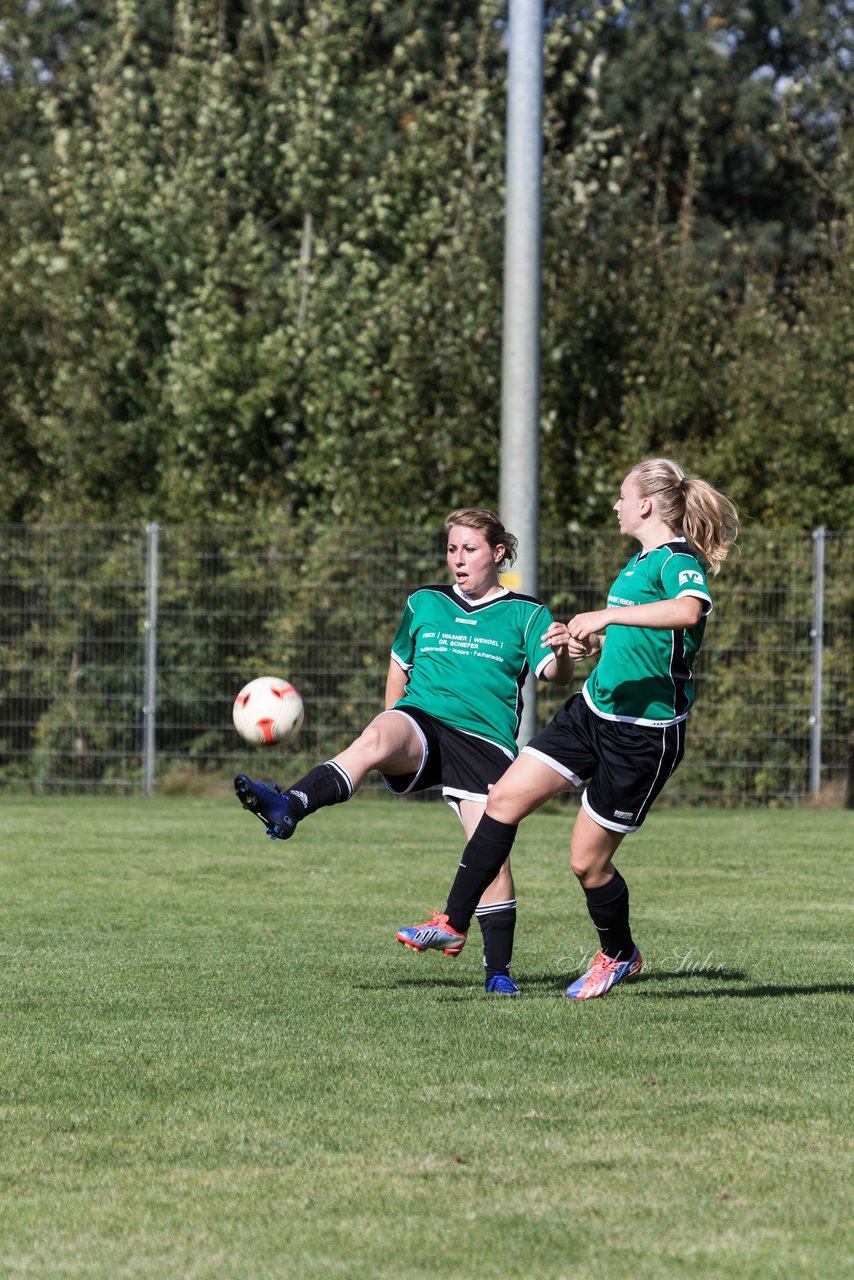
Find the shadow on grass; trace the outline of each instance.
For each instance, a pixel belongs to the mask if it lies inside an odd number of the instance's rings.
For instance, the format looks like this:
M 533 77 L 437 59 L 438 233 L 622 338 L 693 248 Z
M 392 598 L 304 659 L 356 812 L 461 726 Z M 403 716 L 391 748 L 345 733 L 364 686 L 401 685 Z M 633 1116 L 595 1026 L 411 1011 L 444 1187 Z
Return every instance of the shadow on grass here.
M 854 995 L 854 983 L 826 983 L 785 985 L 781 984 L 755 984 L 740 975 L 719 974 L 712 977 L 705 975 L 696 975 L 707 984 L 700 988 L 658 991 L 654 995 L 668 999 L 693 998 L 775 998 L 835 994 Z M 638 978 L 638 984 L 648 981 L 685 981 L 687 975 L 678 973 L 669 974 L 665 973 Z M 721 984 L 734 979 L 746 983 L 740 987 L 729 987 Z
M 631 981 L 630 986 L 636 988 L 652 981 L 673 981 L 679 979 L 686 982 L 713 981 L 748 982 L 748 976 L 740 970 L 715 970 L 714 973 L 693 973 L 689 971 L 646 971 Z M 569 969 L 562 971 L 558 969 L 552 972 L 528 973 L 523 974 L 514 971 L 514 975 L 525 988 L 543 987 L 552 989 L 557 985 L 567 985 L 578 977 L 582 971 Z
M 710 998 L 774 998 L 832 994 L 854 995 L 854 983 L 783 984 L 753 983 L 744 971 L 720 969 L 713 972 L 687 972 L 683 970 L 648 971 L 641 974 L 628 985 L 635 990 L 661 983 L 681 983 L 681 989 L 650 990 L 646 993 L 656 998 L 675 999 Z M 526 989 L 537 987 L 555 988 L 556 975 L 517 975 L 520 983 Z M 744 984 L 737 986 L 727 985 L 733 983 Z
M 753 983 L 742 970 L 722 970 L 711 973 L 693 973 L 676 970 L 643 973 L 630 984 L 631 989 L 641 990 L 650 984 L 681 982 L 681 989 L 650 990 L 646 993 L 655 998 L 678 999 L 709 998 L 785 998 L 833 994 L 854 995 L 854 983 L 781 984 Z M 483 986 L 473 975 L 465 974 L 456 975 L 433 971 L 413 976 L 400 977 L 385 983 L 358 983 L 356 987 L 367 990 L 376 990 L 386 987 L 432 990 L 435 995 L 437 986 L 450 996 L 461 994 L 482 994 Z M 562 976 L 558 973 L 515 973 L 524 994 L 552 996 L 574 978 L 572 974 Z

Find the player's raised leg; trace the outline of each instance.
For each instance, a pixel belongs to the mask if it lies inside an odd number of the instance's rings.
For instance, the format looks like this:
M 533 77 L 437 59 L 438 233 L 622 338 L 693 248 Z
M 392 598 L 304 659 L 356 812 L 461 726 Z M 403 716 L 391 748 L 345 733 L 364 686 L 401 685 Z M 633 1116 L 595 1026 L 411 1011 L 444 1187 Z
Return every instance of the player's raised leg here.
M 293 834 L 299 821 L 321 808 L 349 800 L 371 769 L 378 768 L 391 773 L 414 771 L 420 766 L 423 749 L 422 743 L 410 720 L 398 712 L 382 712 L 363 731 L 358 738 L 334 758 L 316 766 L 286 789 L 241 775 L 234 778 L 235 791 L 242 805 L 265 823 L 267 834 L 274 839 L 287 839 Z

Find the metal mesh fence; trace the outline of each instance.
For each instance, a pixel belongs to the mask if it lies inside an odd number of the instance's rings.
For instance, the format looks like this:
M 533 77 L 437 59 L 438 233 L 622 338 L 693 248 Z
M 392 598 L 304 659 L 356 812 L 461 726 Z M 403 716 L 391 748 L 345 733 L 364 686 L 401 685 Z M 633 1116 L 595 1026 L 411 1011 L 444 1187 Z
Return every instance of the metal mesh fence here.
M 41 791 L 84 790 L 138 791 L 150 776 L 159 789 L 213 785 L 240 770 L 287 777 L 341 749 L 382 705 L 389 647 L 409 589 L 444 577 L 444 537 L 411 530 L 190 527 L 5 527 L 0 559 L 0 785 Z M 751 529 L 712 585 L 715 606 L 697 668 L 697 706 L 689 721 L 687 757 L 667 789 L 666 798 L 689 803 L 787 803 L 819 790 L 841 800 L 849 784 L 854 624 L 854 535 Z M 540 594 L 559 618 L 603 605 L 608 586 L 632 549 L 615 532 L 543 533 L 541 540 Z M 295 743 L 256 759 L 231 727 L 231 702 L 244 681 L 264 673 L 285 675 L 301 690 L 306 706 L 306 724 Z M 541 685 L 537 721 L 544 723 L 567 692 Z

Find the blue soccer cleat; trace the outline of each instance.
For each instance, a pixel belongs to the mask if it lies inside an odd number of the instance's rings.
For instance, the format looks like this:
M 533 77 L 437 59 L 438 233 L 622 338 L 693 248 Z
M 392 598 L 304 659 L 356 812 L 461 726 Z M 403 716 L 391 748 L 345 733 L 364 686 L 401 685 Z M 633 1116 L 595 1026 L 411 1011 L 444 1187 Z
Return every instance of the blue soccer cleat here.
M 466 941 L 467 933 L 459 933 L 448 925 L 448 915 L 433 911 L 424 924 L 400 929 L 395 936 L 397 941 L 419 952 L 431 949 L 441 950 L 447 956 L 458 956 Z
M 243 775 L 238 775 L 234 780 L 234 789 L 243 807 L 257 816 L 265 825 L 267 834 L 273 839 L 286 839 L 293 835 L 298 821 L 290 812 L 290 803 L 287 797 L 275 783 L 271 786 Z
M 631 981 L 640 973 L 643 961 L 639 951 L 636 947 L 627 960 L 617 960 L 607 956 L 600 950 L 597 954 L 590 969 L 568 987 L 564 994 L 567 999 L 587 999 L 605 996 L 619 981 Z
M 522 995 L 521 989 L 508 974 L 501 973 L 497 973 L 487 980 L 485 986 L 486 992 L 490 994 L 512 996 Z

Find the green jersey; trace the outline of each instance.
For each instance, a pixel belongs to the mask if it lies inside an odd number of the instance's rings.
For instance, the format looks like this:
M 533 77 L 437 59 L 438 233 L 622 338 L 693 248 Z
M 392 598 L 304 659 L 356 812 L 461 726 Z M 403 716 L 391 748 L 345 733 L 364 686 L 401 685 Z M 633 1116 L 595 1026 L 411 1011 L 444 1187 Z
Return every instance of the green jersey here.
M 620 573 L 609 593 L 607 607 L 613 609 L 688 596 L 698 597 L 703 603 L 703 615 L 694 627 L 674 630 L 613 625 L 607 628 L 601 659 L 582 689 L 585 699 L 595 714 L 608 719 L 657 726 L 684 721 L 695 699 L 691 665 L 703 639 L 706 618 L 713 606 L 702 564 L 684 539 L 677 539 L 662 546 L 636 554 Z
M 522 687 L 530 668 L 538 677 L 553 655 L 552 647 L 542 644 L 541 638 L 553 620 L 549 610 L 535 599 L 504 589 L 484 600 L 472 601 L 455 586 L 428 586 L 415 591 L 408 599 L 392 648 L 392 657 L 408 675 L 407 691 L 395 706 L 400 709 L 417 708 L 463 732 L 472 733 L 517 753 L 516 739 L 522 710 Z

